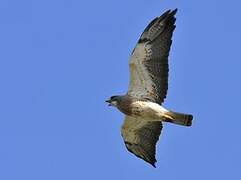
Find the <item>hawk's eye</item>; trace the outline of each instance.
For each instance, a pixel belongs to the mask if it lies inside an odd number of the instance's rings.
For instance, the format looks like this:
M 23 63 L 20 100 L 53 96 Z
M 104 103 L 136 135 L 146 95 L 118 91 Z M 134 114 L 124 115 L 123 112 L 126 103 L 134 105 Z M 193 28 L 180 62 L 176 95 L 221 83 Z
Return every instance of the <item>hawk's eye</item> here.
M 116 96 L 111 96 L 111 100 L 114 100 Z

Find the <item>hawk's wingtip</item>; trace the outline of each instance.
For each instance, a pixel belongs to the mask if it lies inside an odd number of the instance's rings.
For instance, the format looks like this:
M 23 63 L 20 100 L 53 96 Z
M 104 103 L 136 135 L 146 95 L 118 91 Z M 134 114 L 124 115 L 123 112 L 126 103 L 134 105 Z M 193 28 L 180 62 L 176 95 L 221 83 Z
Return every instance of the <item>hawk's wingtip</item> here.
M 178 8 L 175 8 L 174 10 L 169 13 L 174 16 L 177 12 L 178 10 Z
M 156 168 L 156 161 L 157 163 L 156 158 L 153 162 L 147 161 L 151 166 L 152 164 L 152 167 Z

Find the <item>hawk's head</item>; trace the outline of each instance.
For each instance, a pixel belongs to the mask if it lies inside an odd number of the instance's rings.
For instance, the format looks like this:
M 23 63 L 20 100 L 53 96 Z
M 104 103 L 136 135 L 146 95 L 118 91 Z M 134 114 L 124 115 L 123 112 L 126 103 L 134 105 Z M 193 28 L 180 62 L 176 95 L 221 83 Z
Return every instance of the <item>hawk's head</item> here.
M 106 100 L 107 104 L 108 102 L 110 107 L 111 106 L 117 107 L 120 101 L 121 101 L 121 97 L 123 96 L 111 96 L 109 100 Z

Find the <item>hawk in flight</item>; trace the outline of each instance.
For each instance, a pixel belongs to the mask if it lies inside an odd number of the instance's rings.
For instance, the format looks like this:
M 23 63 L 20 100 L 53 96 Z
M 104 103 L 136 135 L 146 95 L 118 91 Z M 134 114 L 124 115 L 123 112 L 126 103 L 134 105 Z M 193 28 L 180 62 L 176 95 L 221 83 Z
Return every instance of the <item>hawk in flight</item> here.
M 151 21 L 149 25 L 145 29 L 132 53 L 129 61 L 130 75 L 130 79 L 128 91 L 126 95 L 112 96 L 109 100 L 105 101 L 111 106 L 117 107 L 120 111 L 126 115 L 124 123 L 121 130 L 121 134 L 124 140 L 126 147 L 129 151 L 150 164 L 155 167 L 156 160 L 155 156 L 156 148 L 156 144 L 159 138 L 162 128 L 162 122 L 168 122 L 185 126 L 191 126 L 193 117 L 191 114 L 186 114 L 174 112 L 166 109 L 161 106 L 166 96 L 168 87 L 168 60 L 169 52 L 172 41 L 172 35 L 175 28 L 175 16 L 177 9 L 172 11 L 170 9 L 160 16 Z

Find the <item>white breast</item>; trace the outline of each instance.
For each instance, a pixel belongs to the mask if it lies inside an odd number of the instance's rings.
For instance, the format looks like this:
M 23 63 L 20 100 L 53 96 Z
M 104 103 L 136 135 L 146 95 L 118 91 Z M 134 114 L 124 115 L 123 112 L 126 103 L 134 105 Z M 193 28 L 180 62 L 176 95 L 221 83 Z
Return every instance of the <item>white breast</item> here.
M 153 119 L 158 119 L 162 118 L 164 113 L 169 111 L 167 110 L 158 104 L 157 103 L 141 101 L 136 101 L 132 103 L 132 107 L 137 108 L 141 110 L 141 112 L 140 116 L 144 118 Z

